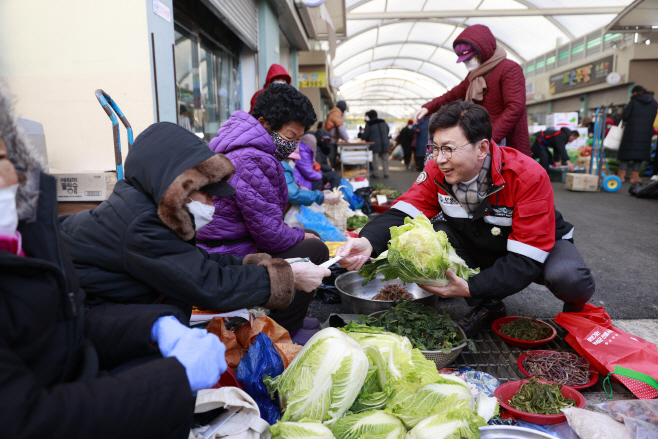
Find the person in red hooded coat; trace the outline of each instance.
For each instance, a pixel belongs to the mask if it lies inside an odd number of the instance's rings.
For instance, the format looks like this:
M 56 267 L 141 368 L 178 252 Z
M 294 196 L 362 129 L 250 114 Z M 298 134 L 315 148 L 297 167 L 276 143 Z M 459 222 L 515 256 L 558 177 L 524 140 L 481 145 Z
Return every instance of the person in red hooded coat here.
M 416 121 L 434 113 L 444 105 L 460 99 L 483 106 L 489 112 L 493 126 L 493 139 L 497 144 L 511 147 L 531 157 L 525 99 L 525 80 L 521 66 L 507 57 L 506 51 L 499 45 L 488 27 L 480 24 L 467 27 L 454 41 L 453 47 L 458 57 L 457 62 L 464 62 L 470 74 L 460 84 L 424 105 L 416 114 Z
M 260 94 L 267 88 L 269 84 L 279 82 L 283 83 L 284 82 L 290 85 L 291 83 L 291 77 L 288 73 L 286 69 L 282 66 L 278 64 L 272 64 L 269 68 L 265 83 L 263 88 L 254 93 L 251 100 L 251 104 L 249 113 L 251 114 L 254 108 L 257 99 Z

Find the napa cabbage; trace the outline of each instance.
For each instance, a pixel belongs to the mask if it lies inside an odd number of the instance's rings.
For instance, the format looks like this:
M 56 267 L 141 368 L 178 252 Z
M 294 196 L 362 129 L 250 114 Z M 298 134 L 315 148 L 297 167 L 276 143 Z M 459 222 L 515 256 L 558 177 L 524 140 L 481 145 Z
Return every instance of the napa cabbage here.
M 336 421 L 332 429 L 332 431 L 336 439 L 351 439 L 355 438 L 364 439 L 403 439 L 405 435 L 406 431 L 402 423 L 399 419 L 380 410 L 372 410 L 365 412 L 346 416 Z
M 412 429 L 406 434 L 405 439 L 479 439 L 481 436 L 479 430 L 479 426 L 486 426 L 486 421 L 469 409 L 457 407 L 451 410 L 446 411 L 433 415 L 422 420 Z
M 443 231 L 434 231 L 433 226 L 423 213 L 415 218 L 406 217 L 403 225 L 398 227 L 390 227 L 391 238 L 388 244 L 388 250 L 379 255 L 372 264 L 364 265 L 358 273 L 364 277 L 363 286 L 375 279 L 378 272 L 383 273 L 385 281 L 399 278 L 406 283 L 417 283 L 422 285 L 445 286 L 450 282 L 445 272 L 449 267 L 458 276 L 466 280 L 478 273 L 479 269 L 470 269 L 462 258 L 458 256 Z
M 476 410 L 477 414 L 483 418 L 487 422 L 495 416 L 499 415 L 499 404 L 498 399 L 494 396 L 490 396 L 486 395 L 482 390 L 477 397 L 476 404 Z
M 335 439 L 334 435 L 328 427 L 318 422 L 314 421 L 305 420 L 301 422 L 278 422 L 274 425 L 270 427 L 271 439 Z
M 330 426 L 351 407 L 358 395 L 366 379 L 369 369 L 369 360 L 362 345 L 338 329 L 327 328 L 313 335 L 283 373 L 275 378 L 265 377 L 264 382 L 272 396 L 278 391 L 279 399 L 283 414 L 281 421 L 298 421 L 305 419 L 320 421 Z

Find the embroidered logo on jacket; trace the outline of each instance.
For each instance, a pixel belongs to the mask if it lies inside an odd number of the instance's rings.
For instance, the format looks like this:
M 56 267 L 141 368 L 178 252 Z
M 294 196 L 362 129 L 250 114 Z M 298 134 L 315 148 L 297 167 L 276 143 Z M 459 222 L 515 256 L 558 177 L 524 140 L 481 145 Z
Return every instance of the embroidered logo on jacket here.
M 514 208 L 512 207 L 500 206 L 492 206 L 492 214 L 495 216 L 499 217 L 512 218 Z
M 451 205 L 461 206 L 461 205 L 454 197 L 447 195 L 438 194 L 438 196 L 440 204 Z
M 422 171 L 419 175 L 416 180 L 416 184 L 420 184 L 424 182 L 427 178 L 427 173 L 424 171 Z

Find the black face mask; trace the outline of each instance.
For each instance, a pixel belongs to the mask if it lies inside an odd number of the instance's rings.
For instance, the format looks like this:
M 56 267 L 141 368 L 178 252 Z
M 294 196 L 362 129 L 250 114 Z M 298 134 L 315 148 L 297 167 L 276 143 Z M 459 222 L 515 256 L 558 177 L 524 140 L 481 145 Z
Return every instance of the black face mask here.
M 331 151 L 329 142 L 324 140 L 318 141 L 318 146 L 322 152 L 326 155 L 328 155 L 330 152 Z

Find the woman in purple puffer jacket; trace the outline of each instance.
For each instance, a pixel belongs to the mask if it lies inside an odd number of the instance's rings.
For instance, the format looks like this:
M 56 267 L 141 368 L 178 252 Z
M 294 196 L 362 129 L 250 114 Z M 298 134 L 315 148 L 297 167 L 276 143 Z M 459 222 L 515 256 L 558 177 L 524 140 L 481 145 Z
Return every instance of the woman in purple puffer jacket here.
M 328 260 L 328 249 L 316 234 L 306 232 L 300 228 L 291 228 L 282 221 L 288 202 L 288 190 L 281 160 L 285 160 L 296 148 L 300 138 L 317 119 L 311 103 L 304 95 L 289 85 L 276 83 L 269 86 L 260 94 L 251 115 L 242 111 L 237 111 L 226 121 L 208 145 L 213 152 L 225 154 L 235 166 L 236 172 L 229 181 L 237 190 L 235 196 L 224 198 L 214 198 L 215 210 L 212 221 L 197 232 L 197 245 L 211 253 L 219 253 L 226 255 L 242 256 L 260 251 L 281 258 L 308 258 L 317 265 Z M 313 295 L 298 291 L 289 307 L 272 313 L 271 317 L 292 333 L 304 326 L 304 317 Z

